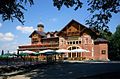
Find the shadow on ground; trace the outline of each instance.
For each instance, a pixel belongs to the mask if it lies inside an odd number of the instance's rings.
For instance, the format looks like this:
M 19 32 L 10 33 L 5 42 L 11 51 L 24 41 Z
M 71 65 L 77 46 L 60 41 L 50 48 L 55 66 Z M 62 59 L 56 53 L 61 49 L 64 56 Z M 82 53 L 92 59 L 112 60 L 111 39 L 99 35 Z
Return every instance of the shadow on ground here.
M 31 79 L 120 79 L 120 63 L 69 63 L 65 62 L 67 63 L 62 63 L 46 64 L 41 64 L 36 66 L 32 66 L 27 68 L 21 72 L 16 74 L 10 75 L 6 75 L 9 76 L 22 75 L 22 74 Z
M 112 79 L 120 79 L 120 63 L 55 63 L 57 64 L 52 64 L 40 66 L 37 68 L 33 70 L 27 74 L 26 75 L 26 76 L 31 78 L 32 79 L 107 79 L 105 78 Z

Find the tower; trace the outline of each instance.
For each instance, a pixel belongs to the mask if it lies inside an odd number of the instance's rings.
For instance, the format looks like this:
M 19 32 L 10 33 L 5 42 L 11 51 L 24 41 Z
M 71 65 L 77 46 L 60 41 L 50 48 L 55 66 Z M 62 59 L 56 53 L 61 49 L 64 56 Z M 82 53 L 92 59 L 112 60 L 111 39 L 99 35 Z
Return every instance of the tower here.
M 42 24 L 38 24 L 37 27 L 37 29 L 39 32 L 43 32 L 44 30 L 44 25 Z

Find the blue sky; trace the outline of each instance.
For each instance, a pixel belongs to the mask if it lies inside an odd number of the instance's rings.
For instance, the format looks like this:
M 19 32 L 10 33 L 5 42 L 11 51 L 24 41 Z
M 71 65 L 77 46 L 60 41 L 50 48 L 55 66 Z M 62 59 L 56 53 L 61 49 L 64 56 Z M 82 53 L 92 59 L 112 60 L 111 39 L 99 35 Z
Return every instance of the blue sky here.
M 16 50 L 18 45 L 30 44 L 30 40 L 29 36 L 32 32 L 38 26 L 36 25 L 40 23 L 44 24 L 44 30 L 45 32 L 58 30 L 58 31 L 62 29 L 67 23 L 73 19 L 85 25 L 85 20 L 88 19 L 89 19 L 89 12 L 87 12 L 87 6 L 85 5 L 82 6 L 84 7 L 76 11 L 74 11 L 74 8 L 69 8 L 69 9 L 63 6 L 60 11 L 55 7 L 53 5 L 52 0 L 35 0 L 35 4 L 34 5 L 30 7 L 31 6 L 26 6 L 27 10 L 28 11 L 24 11 L 25 19 L 26 22 L 25 22 L 23 26 L 21 23 L 16 20 L 12 21 L 14 22 L 8 21 L 3 22 L 0 17 L 0 53 L 1 51 L 1 50 L 10 51 L 14 51 Z M 120 14 L 114 14 L 109 24 L 108 24 L 111 32 L 115 32 L 116 27 L 119 23 L 120 25 Z

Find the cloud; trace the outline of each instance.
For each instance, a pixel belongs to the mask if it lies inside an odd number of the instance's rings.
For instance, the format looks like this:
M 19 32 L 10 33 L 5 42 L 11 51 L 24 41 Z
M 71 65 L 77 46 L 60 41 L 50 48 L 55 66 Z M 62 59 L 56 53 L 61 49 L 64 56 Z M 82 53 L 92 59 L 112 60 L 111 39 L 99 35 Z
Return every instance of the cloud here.
M 18 26 L 15 28 L 23 33 L 30 33 L 34 31 L 35 29 L 31 26 L 32 27 L 24 26 Z
M 2 23 L 0 23 L 0 27 L 2 27 Z
M 14 34 L 13 34 L 10 32 L 4 34 L 2 33 L 0 33 L 0 41 L 10 41 L 14 40 L 14 36 L 15 38 Z

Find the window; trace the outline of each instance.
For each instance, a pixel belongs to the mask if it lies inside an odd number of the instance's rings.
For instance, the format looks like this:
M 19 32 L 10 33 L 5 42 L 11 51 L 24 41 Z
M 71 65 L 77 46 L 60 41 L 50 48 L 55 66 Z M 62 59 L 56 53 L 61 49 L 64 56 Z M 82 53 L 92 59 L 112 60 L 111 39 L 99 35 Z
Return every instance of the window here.
M 38 35 L 36 34 L 34 34 L 34 37 L 38 37 Z
M 69 44 L 71 43 L 67 42 L 69 46 Z
M 74 46 L 73 45 L 72 50 L 77 48 Z
M 102 54 L 106 54 L 106 50 L 102 50 L 101 53 Z
M 75 41 L 73 41 L 73 44 L 75 44 Z
M 68 50 L 71 50 L 71 47 L 69 47 Z
M 79 44 L 81 44 L 81 41 L 79 41 Z
M 76 44 L 78 44 L 78 41 L 76 41 Z
M 36 38 L 32 38 L 32 43 L 35 44 L 39 42 L 40 41 Z
M 71 44 L 72 44 L 71 40 L 70 43 Z

